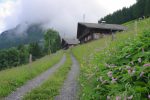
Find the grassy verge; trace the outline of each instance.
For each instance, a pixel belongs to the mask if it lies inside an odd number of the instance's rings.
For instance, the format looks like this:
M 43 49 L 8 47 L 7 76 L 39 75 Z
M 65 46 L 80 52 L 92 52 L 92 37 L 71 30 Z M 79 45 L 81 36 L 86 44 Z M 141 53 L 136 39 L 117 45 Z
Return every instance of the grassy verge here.
M 17 88 L 21 86 L 27 81 L 35 77 L 46 70 L 51 67 L 58 62 L 59 62 L 62 57 L 63 53 L 62 51 L 59 52 L 50 56 L 46 56 L 30 64 L 25 65 L 18 67 L 14 68 L 1 71 L 0 72 L 0 98 L 7 96 L 9 94 Z
M 130 42 L 136 38 L 138 36 L 135 34 L 134 23 L 135 22 L 131 22 L 124 24 L 128 27 L 128 31 L 119 33 L 115 35 L 116 39 L 113 41 L 111 41 L 111 37 L 106 37 L 102 39 L 82 45 L 76 47 L 72 49 L 73 52 L 76 57 L 80 63 L 81 68 L 80 75 L 80 83 L 81 87 L 80 100 L 93 100 L 91 99 L 97 100 L 101 99 L 102 100 L 106 100 L 106 96 L 110 96 L 111 99 L 109 100 L 116 99 L 117 94 L 118 96 L 118 99 L 121 95 L 121 98 L 123 94 L 119 93 L 123 88 L 117 88 L 121 85 L 111 85 L 107 84 L 102 86 L 101 82 L 99 80 L 102 78 L 108 81 L 108 77 L 104 77 L 102 76 L 107 76 L 107 73 L 110 71 L 102 69 L 107 63 L 115 60 L 116 59 L 117 59 L 115 55 L 125 47 L 130 44 Z M 145 30 L 150 30 L 150 25 L 149 27 L 150 21 L 150 19 L 144 19 L 146 20 L 139 21 L 137 30 L 138 34 L 140 34 Z M 124 97 L 127 96 L 131 96 L 133 95 L 126 91 L 124 91 Z M 140 88 L 137 87 L 138 90 L 142 89 L 140 90 L 146 91 L 147 94 L 149 90 Z M 148 63 L 147 59 L 144 63 Z M 128 84 L 125 86 L 133 86 Z M 127 88 L 130 89 L 135 90 L 132 88 Z M 148 94 L 146 95 L 145 96 L 146 99 Z M 129 91 L 132 92 L 136 92 L 134 91 Z M 123 74 L 119 74 L 120 76 Z M 119 62 L 120 60 L 116 61 Z M 134 45 L 134 43 L 131 44 Z M 123 52 L 119 53 L 122 54 L 122 53 Z M 137 56 L 137 57 L 141 58 L 138 56 Z M 115 93 L 117 93 L 116 94 L 112 94 Z M 149 83 L 148 81 L 148 83 L 147 86 Z M 142 94 L 137 94 L 140 95 Z
M 59 91 L 64 82 L 64 80 L 65 80 L 69 70 L 70 70 L 72 63 L 71 58 L 69 53 L 65 54 L 67 55 L 67 58 L 65 63 L 51 76 L 50 77 L 47 81 L 44 82 L 41 86 L 36 88 L 29 93 L 24 97 L 24 100 L 53 100 L 55 96 L 57 96 L 59 93 Z
M 109 44 L 111 40 L 111 36 L 107 36 L 107 37 L 100 39 L 102 40 L 97 40 L 89 43 L 78 46 L 74 48 L 72 48 L 72 51 L 75 56 L 79 62 L 80 64 L 80 78 L 79 76 L 80 85 L 81 89 L 80 90 L 79 96 L 81 100 L 85 100 L 94 99 L 93 96 L 95 94 L 94 92 L 95 84 L 94 82 L 95 78 L 93 78 L 93 76 L 95 72 L 96 68 L 94 64 L 92 62 L 94 58 L 94 56 L 102 50 L 106 48 Z

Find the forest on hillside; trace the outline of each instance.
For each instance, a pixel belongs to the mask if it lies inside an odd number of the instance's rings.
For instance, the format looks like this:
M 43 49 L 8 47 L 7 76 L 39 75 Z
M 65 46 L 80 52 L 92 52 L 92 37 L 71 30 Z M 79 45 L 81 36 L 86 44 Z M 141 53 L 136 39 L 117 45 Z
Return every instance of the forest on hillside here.
M 6 69 L 9 68 L 14 67 L 28 63 L 29 63 L 29 58 L 31 54 L 32 56 L 32 61 L 36 61 L 35 60 L 40 58 L 44 56 L 49 54 L 54 53 L 61 48 L 61 39 L 58 32 L 54 30 L 50 29 L 44 34 L 44 43 L 45 44 L 41 45 L 37 42 L 33 42 L 29 44 L 25 45 L 23 45 L 23 44 L 16 47 L 8 48 L 9 49 L 4 49 L 0 50 L 0 70 Z
M 106 21 L 106 23 L 115 24 L 122 24 L 126 22 L 140 18 L 142 18 L 149 17 L 150 15 L 150 0 L 137 0 L 137 2 L 133 5 L 128 8 L 124 7 L 123 9 L 117 11 L 112 14 L 110 14 L 106 16 L 105 17 L 100 19 L 99 22 L 100 24 L 101 22 L 102 21 Z

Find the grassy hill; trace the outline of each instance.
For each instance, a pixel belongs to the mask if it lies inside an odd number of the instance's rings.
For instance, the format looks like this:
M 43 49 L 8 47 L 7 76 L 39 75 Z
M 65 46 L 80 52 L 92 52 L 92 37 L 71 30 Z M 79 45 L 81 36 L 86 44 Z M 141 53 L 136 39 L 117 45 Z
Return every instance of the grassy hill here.
M 54 65 L 59 62 L 62 57 L 63 53 L 64 55 L 63 51 L 59 51 L 61 52 L 57 52 L 57 54 L 54 54 L 50 56 L 46 56 L 30 64 L 28 64 L 20 66 L 14 68 L 8 69 L 1 71 L 0 72 L 0 100 L 3 97 L 7 96 L 9 94 L 13 91 L 14 91 L 19 87 L 25 84 L 27 81 L 32 79 L 39 75 L 50 68 Z
M 76 47 L 72 49 L 73 52 L 76 57 L 79 61 L 81 67 L 80 68 L 81 72 L 79 80 L 80 80 L 81 92 L 80 94 L 81 100 L 115 100 L 127 99 L 129 100 L 133 99 L 134 100 L 147 100 L 150 92 L 150 58 L 150 25 L 149 27 L 150 22 L 150 18 L 148 19 L 142 20 L 137 22 L 137 29 L 136 31 L 135 29 L 135 25 L 134 21 L 129 22 L 124 24 L 128 27 L 128 31 L 123 32 L 115 34 L 115 40 L 113 41 L 111 40 L 111 36 L 104 37 L 103 39 L 98 40 L 85 44 Z M 136 33 L 137 30 L 137 34 Z
M 150 18 L 148 19 L 138 21 L 137 26 L 137 30 L 135 30 L 135 25 L 134 21 L 129 22 L 124 24 L 128 27 L 128 31 L 123 32 L 115 34 L 115 39 L 116 40 L 112 41 L 111 36 L 105 36 L 104 38 L 88 43 L 77 46 L 71 49 L 73 53 L 79 62 L 80 64 L 80 75 L 79 80 L 80 86 L 80 90 L 79 96 L 81 100 L 107 100 L 118 100 L 123 99 L 132 100 L 130 99 L 137 100 L 147 100 L 150 92 L 150 51 Z M 58 62 L 61 58 L 64 53 L 63 52 L 59 52 L 51 56 L 47 56 L 34 62 L 31 64 L 23 65 L 23 66 L 5 70 L 0 72 L 0 98 L 6 96 L 29 80 L 37 76 Z M 42 85 L 38 87 L 26 95 L 25 99 L 31 98 L 36 99 L 40 96 L 42 98 L 46 97 L 47 98 L 54 97 L 58 92 L 70 68 L 71 62 L 70 58 L 71 57 L 67 56 L 67 60 L 61 68 Z M 48 84 L 51 83 L 52 85 Z

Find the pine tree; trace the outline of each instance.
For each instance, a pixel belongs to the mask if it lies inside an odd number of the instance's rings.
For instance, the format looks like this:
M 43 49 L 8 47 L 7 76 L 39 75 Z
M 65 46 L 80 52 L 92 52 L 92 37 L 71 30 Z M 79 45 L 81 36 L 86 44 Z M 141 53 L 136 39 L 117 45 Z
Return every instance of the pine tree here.
M 108 23 L 115 24 L 113 23 L 117 24 L 121 24 L 132 20 L 137 19 L 144 16 L 150 16 L 150 0 L 137 0 L 137 2 L 135 4 L 128 8 L 124 8 L 121 10 L 119 10 L 115 12 L 112 14 L 110 14 L 106 16 L 103 18 L 102 18 L 98 21 L 99 23 L 104 20 Z
M 145 5 L 145 13 L 144 11 L 145 16 L 150 16 L 150 0 L 146 0 Z

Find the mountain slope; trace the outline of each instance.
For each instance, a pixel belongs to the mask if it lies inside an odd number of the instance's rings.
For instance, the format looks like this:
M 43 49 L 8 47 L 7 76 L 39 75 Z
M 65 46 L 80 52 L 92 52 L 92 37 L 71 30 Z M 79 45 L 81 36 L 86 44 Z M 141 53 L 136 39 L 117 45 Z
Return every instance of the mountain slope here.
M 16 28 L 8 30 L 4 32 L 0 35 L 0 49 L 13 47 L 17 46 L 21 44 L 28 44 L 32 42 L 38 42 L 43 39 L 44 35 L 44 30 L 42 29 L 40 24 L 35 24 L 27 26 L 26 24 L 22 25 L 24 24 L 20 25 L 19 24 Z

